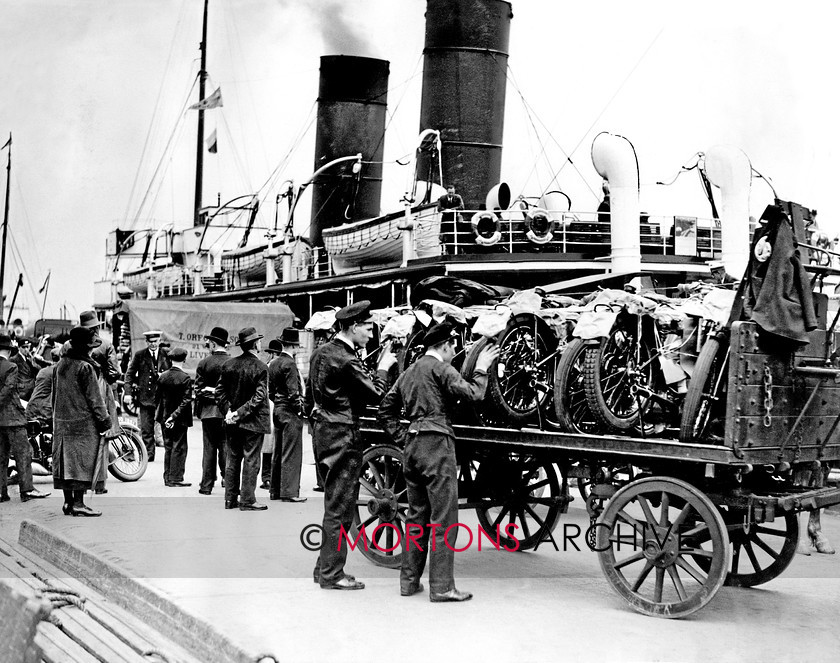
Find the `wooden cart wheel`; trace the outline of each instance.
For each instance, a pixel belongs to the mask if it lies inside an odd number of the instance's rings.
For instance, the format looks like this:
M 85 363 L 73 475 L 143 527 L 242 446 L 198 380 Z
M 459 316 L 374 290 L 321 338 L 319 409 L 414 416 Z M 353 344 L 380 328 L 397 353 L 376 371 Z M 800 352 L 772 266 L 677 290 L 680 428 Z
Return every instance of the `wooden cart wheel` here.
M 682 411 L 679 440 L 684 443 L 703 442 L 712 431 L 712 424 L 725 420 L 726 412 L 726 393 L 729 344 L 716 337 L 707 338 L 702 348 L 696 363 L 693 376 L 689 382 L 688 389 Z
M 476 490 L 486 504 L 476 508 L 479 524 L 494 540 L 498 526 L 500 544 L 509 549 L 514 548 L 517 540 L 520 551 L 533 548 L 553 530 L 559 518 L 563 503 L 558 472 L 552 463 L 520 454 L 510 455 L 483 459 L 478 466 L 475 481 Z M 517 525 L 517 529 L 506 529 L 510 524 Z M 512 532 L 513 536 L 506 536 L 507 532 Z
M 355 510 L 352 537 L 356 537 L 364 525 L 365 546 L 360 539 L 358 548 L 366 558 L 378 565 L 390 568 L 400 568 L 403 542 L 408 508 L 407 491 L 403 470 L 405 457 L 399 448 L 389 445 L 377 445 L 366 450 L 363 455 L 361 471 L 355 492 Z
M 584 384 L 584 369 L 586 353 L 586 344 L 584 340 L 579 338 L 571 341 L 564 349 L 555 368 L 553 400 L 556 418 L 564 431 L 572 433 L 597 433 L 599 429 L 598 422 L 591 412 L 587 402 Z
M 588 345 L 585 359 L 584 380 L 587 400 L 591 411 L 598 422 L 607 428 L 620 432 L 626 431 L 637 426 L 649 400 L 644 390 L 650 390 L 653 380 L 653 364 L 650 350 L 644 340 L 639 338 L 636 316 L 619 316 L 608 336 L 602 339 L 599 345 Z
M 788 513 L 772 522 L 745 524 L 746 511 L 742 509 L 734 509 L 725 506 L 721 508 L 726 523 L 731 544 L 731 567 L 724 584 L 735 587 L 752 587 L 768 582 L 778 576 L 788 567 L 795 556 L 799 538 L 799 522 L 797 514 Z M 698 564 L 702 569 L 707 560 L 697 559 Z
M 590 466 L 590 475 L 586 477 L 578 477 L 577 482 L 578 490 L 584 502 L 587 503 L 591 493 L 592 484 L 605 481 L 618 487 L 622 487 L 633 480 L 639 469 L 631 465 L 613 465 L 611 466 L 603 466 L 596 468 Z
M 535 315 L 524 313 L 513 317 L 498 338 L 500 355 L 488 374 L 487 400 L 494 414 L 505 422 L 520 426 L 539 421 L 542 409 L 550 403 L 554 376 L 554 360 L 551 356 L 557 347 L 558 341 L 546 324 Z M 477 343 L 471 352 L 480 352 Z
M 725 582 L 731 559 L 726 526 L 720 512 L 704 494 L 684 481 L 668 477 L 652 477 L 635 481 L 618 491 L 608 504 L 597 523 L 597 548 L 602 569 L 613 589 L 627 601 L 634 610 L 647 615 L 669 618 L 677 618 L 689 615 L 706 605 Z M 696 559 L 708 560 L 707 568 L 701 568 Z

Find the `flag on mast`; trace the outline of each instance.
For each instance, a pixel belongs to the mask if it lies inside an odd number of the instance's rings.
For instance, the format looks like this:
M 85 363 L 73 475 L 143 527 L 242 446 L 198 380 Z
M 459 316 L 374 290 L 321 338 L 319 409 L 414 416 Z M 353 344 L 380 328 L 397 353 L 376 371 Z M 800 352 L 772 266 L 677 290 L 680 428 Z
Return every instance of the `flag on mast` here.
M 11 132 L 9 138 L 7 141 L 0 150 L 1 149 L 4 149 L 12 144 L 12 137 Z
M 206 110 L 224 106 L 221 93 L 221 88 L 219 87 L 209 96 L 195 104 L 191 105 L 188 109 L 192 110 Z
M 217 153 L 217 131 L 214 129 L 210 136 L 207 138 L 206 143 L 208 152 L 213 154 Z

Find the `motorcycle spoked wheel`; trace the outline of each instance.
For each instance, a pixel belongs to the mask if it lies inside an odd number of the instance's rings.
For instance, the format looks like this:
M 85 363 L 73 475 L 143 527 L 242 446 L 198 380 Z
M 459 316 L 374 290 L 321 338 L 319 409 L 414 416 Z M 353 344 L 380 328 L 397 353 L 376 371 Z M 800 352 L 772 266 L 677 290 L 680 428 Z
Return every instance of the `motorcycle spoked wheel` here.
M 108 469 L 111 474 L 118 479 L 125 482 L 133 482 L 139 480 L 144 474 L 148 465 L 148 455 L 138 427 L 131 424 L 121 423 L 121 434 L 108 442 Z

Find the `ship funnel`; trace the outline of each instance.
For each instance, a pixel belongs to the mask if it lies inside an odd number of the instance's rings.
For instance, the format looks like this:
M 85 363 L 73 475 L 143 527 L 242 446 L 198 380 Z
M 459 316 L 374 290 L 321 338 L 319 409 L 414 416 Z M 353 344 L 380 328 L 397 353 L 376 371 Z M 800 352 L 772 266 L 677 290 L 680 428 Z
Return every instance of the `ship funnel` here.
M 442 146 L 443 185 L 453 184 L 464 201 L 466 209 L 478 209 L 486 191 L 501 178 L 501 161 L 510 23 L 513 15 L 510 3 L 500 0 L 427 0 L 420 130 L 435 129 L 440 131 Z M 421 160 L 417 172 L 436 172 Z
M 636 153 L 632 143 L 624 137 L 603 132 L 594 138 L 591 150 L 593 164 L 597 172 L 610 183 L 610 219 L 613 269 L 618 272 L 641 271 L 640 234 L 639 169 Z
M 322 246 L 322 230 L 356 220 L 378 216 L 380 208 L 389 69 L 388 61 L 364 57 L 335 55 L 321 57 L 314 167 L 316 171 L 334 159 L 361 153 L 363 162 L 361 170 L 354 173 L 354 161 L 347 161 L 326 170 L 315 178 L 312 185 L 312 202 L 310 237 L 313 246 Z
M 744 273 L 748 262 L 750 246 L 749 211 L 749 201 L 752 167 L 746 154 L 737 147 L 725 145 L 718 145 L 708 150 L 705 155 L 705 171 L 708 178 L 721 192 L 721 203 L 720 218 L 722 253 L 721 257 L 727 273 L 737 277 Z

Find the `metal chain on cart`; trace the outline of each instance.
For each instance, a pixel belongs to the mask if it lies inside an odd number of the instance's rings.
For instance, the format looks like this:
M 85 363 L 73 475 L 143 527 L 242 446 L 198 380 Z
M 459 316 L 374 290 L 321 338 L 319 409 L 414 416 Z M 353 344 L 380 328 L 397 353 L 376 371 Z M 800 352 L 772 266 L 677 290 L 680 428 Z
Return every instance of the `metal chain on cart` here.
M 771 425 L 771 414 L 773 407 L 773 399 L 772 394 L 773 380 L 769 364 L 765 364 L 764 369 L 764 377 L 763 381 L 764 395 L 764 407 L 763 426 L 769 428 Z

